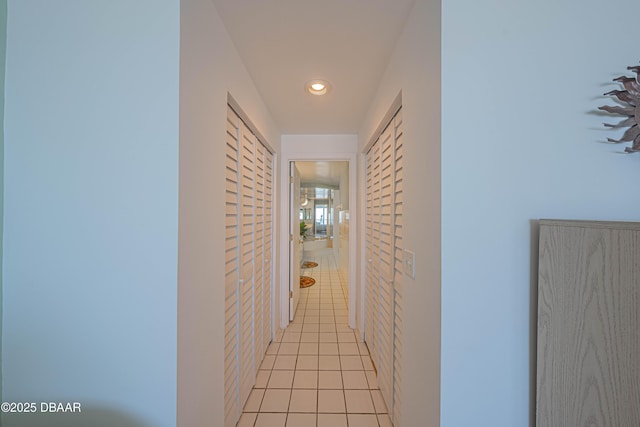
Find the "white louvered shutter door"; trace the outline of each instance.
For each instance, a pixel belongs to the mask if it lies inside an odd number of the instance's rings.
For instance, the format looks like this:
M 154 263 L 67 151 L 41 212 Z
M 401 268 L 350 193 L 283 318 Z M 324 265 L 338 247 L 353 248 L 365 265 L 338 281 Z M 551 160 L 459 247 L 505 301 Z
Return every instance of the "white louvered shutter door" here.
M 394 278 L 394 237 L 393 233 L 394 213 L 393 203 L 395 182 L 394 178 L 395 164 L 394 147 L 394 126 L 388 126 L 380 138 L 380 162 L 381 166 L 380 175 L 380 245 L 379 316 L 378 331 L 379 335 L 378 344 L 378 383 L 386 403 L 393 402 L 393 350 L 394 298 L 393 284 Z
M 240 167 L 241 197 L 240 246 L 240 269 L 241 273 L 240 282 L 240 342 L 239 349 L 240 371 L 240 403 L 245 402 L 255 381 L 254 358 L 254 331 L 255 327 L 254 314 L 254 264 L 255 250 L 254 246 L 255 230 L 255 191 L 254 162 L 256 143 L 255 138 L 245 124 L 241 122 Z
M 225 377 L 224 389 L 225 397 L 225 413 L 224 422 L 226 427 L 235 426 L 239 416 L 240 410 L 238 389 L 239 385 L 238 360 L 238 316 L 239 244 L 239 119 L 233 111 L 229 108 L 227 123 L 226 146 L 226 182 L 225 205 L 226 212 L 225 219 L 225 336 L 224 347 L 225 357 L 224 361 Z
M 255 340 L 255 356 L 254 360 L 256 368 L 261 361 L 265 351 L 263 339 L 264 311 L 264 304 L 263 300 L 264 288 L 264 244 L 265 240 L 264 235 L 265 230 L 264 213 L 265 206 L 264 189 L 264 159 L 265 147 L 258 141 L 256 145 L 255 166 L 255 236 L 254 240 L 255 246 L 254 271 L 255 279 L 254 283 L 255 289 L 255 330 L 254 334 Z
M 272 261 L 273 251 L 273 155 L 257 138 L 235 112 L 229 107 L 228 112 L 226 145 L 226 161 L 225 302 L 225 427 L 235 426 L 255 381 L 257 367 L 262 360 L 271 339 L 271 295 L 273 279 Z
M 265 347 L 263 354 L 271 341 L 272 334 L 271 327 L 272 312 L 271 307 L 271 293 L 273 281 L 273 272 L 272 268 L 273 262 L 273 205 L 274 201 L 273 196 L 273 155 L 267 150 L 265 153 L 265 184 L 264 188 L 265 204 L 265 227 L 264 256 L 265 260 L 264 277 L 263 304 L 263 315 L 264 321 L 262 334 Z
M 393 383 L 393 408 L 388 410 L 392 413 L 392 420 L 396 426 L 401 425 L 400 419 L 401 383 L 402 338 L 403 316 L 402 292 L 403 280 L 403 212 L 403 128 L 402 111 L 400 110 L 394 119 L 395 133 L 395 182 L 394 195 L 395 213 L 394 217 L 395 221 L 395 244 L 394 253 L 395 269 L 394 292 L 395 301 L 394 314 L 394 360 Z
M 365 340 L 370 351 L 372 360 L 376 367 L 380 391 L 394 422 L 399 425 L 401 381 L 402 319 L 402 240 L 403 234 L 402 223 L 403 207 L 402 203 L 403 165 L 402 117 L 400 110 L 391 121 L 367 153 L 366 176 L 366 245 L 367 267 L 365 272 L 366 296 Z
M 365 313 L 365 342 L 367 343 L 371 356 L 373 351 L 374 342 L 373 340 L 375 327 L 374 312 L 375 314 L 373 290 L 374 288 L 373 265 L 373 260 L 374 256 L 373 251 L 373 190 L 374 185 L 373 178 L 373 167 L 374 151 L 372 147 L 367 153 L 366 160 L 366 195 L 365 218 L 365 255 L 366 259 L 365 280 L 365 298 L 366 302 Z
M 380 300 L 380 215 L 381 201 L 380 197 L 381 193 L 380 188 L 381 182 L 380 145 L 377 141 L 371 149 L 371 196 L 370 255 L 369 262 L 370 268 L 368 293 L 370 300 L 372 324 L 372 329 L 367 344 L 371 353 L 371 357 L 376 367 L 379 365 L 379 348 Z

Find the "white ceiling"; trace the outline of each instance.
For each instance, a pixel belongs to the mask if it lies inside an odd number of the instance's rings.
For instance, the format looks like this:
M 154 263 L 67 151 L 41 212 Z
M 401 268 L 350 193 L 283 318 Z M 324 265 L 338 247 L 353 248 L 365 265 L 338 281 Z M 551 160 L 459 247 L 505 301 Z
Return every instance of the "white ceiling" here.
M 352 134 L 357 133 L 381 78 L 394 46 L 415 0 L 213 0 L 230 35 L 255 84 L 283 134 Z M 313 79 L 327 79 L 332 85 L 330 92 L 323 96 L 314 96 L 305 91 L 305 83 Z
M 341 175 L 348 173 L 348 162 L 344 161 L 296 161 L 295 164 L 301 176 L 301 186 L 306 187 L 320 187 L 325 186 L 339 188 Z

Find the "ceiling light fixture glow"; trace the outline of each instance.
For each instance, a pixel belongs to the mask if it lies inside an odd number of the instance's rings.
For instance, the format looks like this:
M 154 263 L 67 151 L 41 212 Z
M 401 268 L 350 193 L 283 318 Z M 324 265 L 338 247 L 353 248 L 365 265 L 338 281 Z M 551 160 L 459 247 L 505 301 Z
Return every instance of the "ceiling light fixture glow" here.
M 306 90 L 310 93 L 314 95 L 322 95 L 326 94 L 330 86 L 328 82 L 323 80 L 313 80 L 306 83 Z

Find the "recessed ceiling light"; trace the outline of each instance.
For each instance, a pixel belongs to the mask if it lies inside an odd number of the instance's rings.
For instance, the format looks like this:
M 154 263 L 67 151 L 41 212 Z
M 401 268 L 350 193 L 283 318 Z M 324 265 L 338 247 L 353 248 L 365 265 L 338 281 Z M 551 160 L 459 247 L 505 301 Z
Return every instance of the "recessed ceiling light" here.
M 321 80 L 313 80 L 306 83 L 306 90 L 310 93 L 314 95 L 322 95 L 326 94 L 330 86 L 328 81 Z

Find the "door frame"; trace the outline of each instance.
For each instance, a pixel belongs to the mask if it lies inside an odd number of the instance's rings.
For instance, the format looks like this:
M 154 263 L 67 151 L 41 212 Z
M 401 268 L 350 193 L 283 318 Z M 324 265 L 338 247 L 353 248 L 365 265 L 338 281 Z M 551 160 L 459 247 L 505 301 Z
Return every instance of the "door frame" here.
M 300 265 L 302 260 L 303 254 L 300 250 L 298 212 L 300 200 L 300 173 L 294 161 L 289 163 L 289 201 L 290 199 L 288 214 L 289 219 L 288 224 L 290 234 L 289 245 L 289 290 L 290 294 L 289 303 L 289 318 L 292 322 L 298 305 L 300 292 L 299 282 L 301 273 Z
M 349 259 L 348 275 L 349 279 L 348 290 L 348 322 L 350 328 L 356 329 L 356 308 L 357 288 L 356 277 L 358 261 L 357 254 L 357 237 L 359 233 L 357 172 L 358 168 L 358 157 L 357 152 L 349 152 L 303 153 L 302 152 L 282 153 L 280 157 L 280 206 L 279 222 L 280 226 L 279 258 L 280 262 L 280 314 L 280 328 L 284 329 L 290 324 L 289 317 L 289 261 L 290 257 L 289 232 L 289 213 L 290 209 L 289 184 L 289 162 L 314 161 L 348 161 L 349 169 Z

